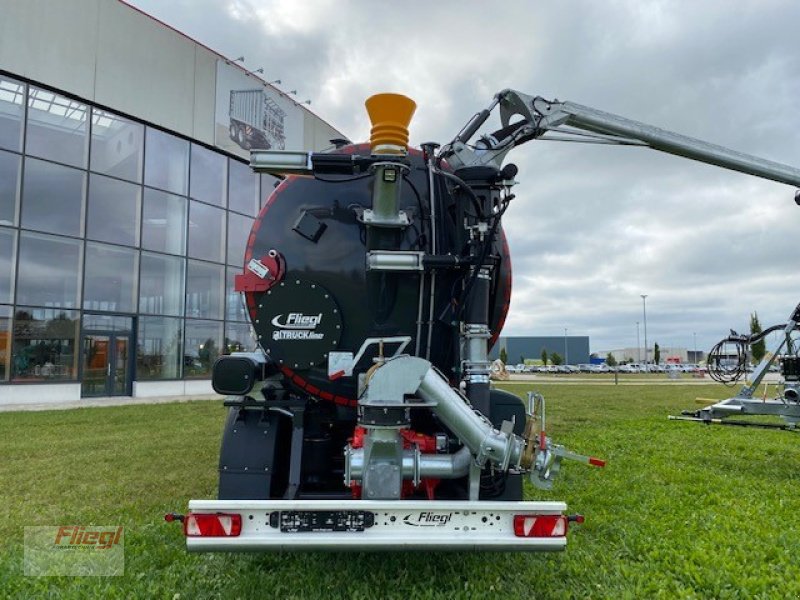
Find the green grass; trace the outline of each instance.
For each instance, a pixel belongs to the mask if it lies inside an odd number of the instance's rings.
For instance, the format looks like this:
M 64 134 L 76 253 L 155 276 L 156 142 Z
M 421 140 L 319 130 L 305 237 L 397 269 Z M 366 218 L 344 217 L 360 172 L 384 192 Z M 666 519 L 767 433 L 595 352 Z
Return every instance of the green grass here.
M 224 411 L 216 401 L 0 415 L 0 597 L 241 598 L 425 598 L 646 597 L 783 598 L 800 596 L 800 498 L 800 438 L 787 432 L 704 426 L 666 421 L 666 415 L 694 405 L 695 396 L 723 398 L 727 390 L 717 386 L 610 386 L 531 384 L 548 398 L 549 433 L 573 450 L 606 458 L 609 466 L 599 470 L 568 462 L 552 493 L 527 490 L 528 499 L 563 499 L 587 521 L 571 530 L 567 552 L 555 555 L 394 553 L 374 554 L 186 554 L 178 526 L 162 523 L 163 513 L 184 510 L 189 499 L 215 496 L 217 452 Z M 22 575 L 22 526 L 59 524 L 124 525 L 126 574 L 117 578 L 31 578 Z M 520 394 L 527 386 L 511 385 L 507 388 Z

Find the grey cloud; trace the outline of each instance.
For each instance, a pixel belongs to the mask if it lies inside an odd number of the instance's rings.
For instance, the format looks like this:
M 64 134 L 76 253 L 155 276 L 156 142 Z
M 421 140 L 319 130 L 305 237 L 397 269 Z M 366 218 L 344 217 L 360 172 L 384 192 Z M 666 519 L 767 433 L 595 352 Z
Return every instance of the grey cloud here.
M 636 0 L 597 2 L 574 0 L 557 3 L 450 1 L 404 5 L 390 11 L 365 0 L 299 4 L 285 1 L 135 0 L 134 4 L 228 56 L 246 55 L 248 68 L 258 68 L 311 98 L 313 110 L 354 139 L 366 138 L 369 127 L 362 100 L 378 91 L 399 91 L 413 97 L 419 105 L 411 130 L 412 141 L 446 141 L 501 88 L 511 87 L 550 98 L 567 99 L 788 164 L 800 165 L 800 57 L 795 46 L 800 4 L 786 0 L 640 2 Z M 597 147 L 538 141 L 514 151 L 508 159 L 520 166 L 518 194 L 505 222 L 515 270 L 512 310 L 504 333 L 513 334 L 590 334 L 594 349 L 635 345 L 635 321 L 642 321 L 640 293 L 648 293 L 648 339 L 688 346 L 695 331 L 699 346 L 706 348 L 731 328 L 746 329 L 748 313 L 757 309 L 764 323 L 782 321 L 800 298 L 794 247 L 800 216 L 788 187 L 641 149 Z

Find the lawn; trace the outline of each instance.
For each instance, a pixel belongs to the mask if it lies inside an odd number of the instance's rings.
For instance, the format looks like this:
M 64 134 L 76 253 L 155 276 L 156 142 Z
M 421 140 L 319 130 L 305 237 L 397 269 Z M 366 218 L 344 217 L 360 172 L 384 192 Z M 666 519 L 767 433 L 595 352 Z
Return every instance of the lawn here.
M 210 598 L 215 597 L 401 598 L 642 597 L 786 598 L 800 596 L 800 497 L 800 436 L 786 432 L 717 427 L 667 421 L 666 415 L 696 406 L 694 397 L 723 398 L 728 390 L 719 386 L 611 386 L 532 384 L 548 398 L 549 433 L 573 450 L 607 458 L 609 466 L 599 470 L 568 462 L 551 493 L 528 490 L 529 499 L 563 499 L 587 520 L 571 530 L 567 552 L 549 555 L 507 554 L 294 554 L 188 555 L 178 525 L 162 523 L 164 512 L 185 510 L 187 499 L 215 496 L 217 452 L 224 411 L 219 402 L 199 402 L 28 413 L 0 413 L 0 534 L 6 542 L 0 549 L 0 597 Z M 123 525 L 125 529 L 125 575 L 121 577 L 35 578 L 22 575 L 22 526 L 59 524 Z M 511 384 L 507 388 L 521 394 L 528 385 Z

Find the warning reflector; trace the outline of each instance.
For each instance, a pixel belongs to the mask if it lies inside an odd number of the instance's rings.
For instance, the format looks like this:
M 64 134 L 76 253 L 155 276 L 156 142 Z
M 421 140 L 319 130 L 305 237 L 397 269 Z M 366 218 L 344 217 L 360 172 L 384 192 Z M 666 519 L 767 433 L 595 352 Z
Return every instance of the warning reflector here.
M 566 536 L 568 528 L 568 518 L 563 515 L 514 515 L 514 532 L 516 537 L 533 537 L 537 538 L 558 537 L 562 537 Z
M 242 522 L 241 515 L 237 514 L 225 514 L 221 513 L 213 514 L 191 513 L 184 518 L 184 534 L 188 537 L 235 537 L 240 535 Z

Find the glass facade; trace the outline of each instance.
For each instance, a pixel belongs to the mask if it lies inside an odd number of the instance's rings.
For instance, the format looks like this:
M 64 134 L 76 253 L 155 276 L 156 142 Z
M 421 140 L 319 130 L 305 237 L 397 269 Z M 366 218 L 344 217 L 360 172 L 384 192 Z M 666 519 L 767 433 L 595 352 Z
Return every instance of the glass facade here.
M 127 182 L 100 175 L 91 174 L 89 182 L 86 234 L 86 238 L 95 240 L 129 246 L 137 246 L 139 240 L 141 187 Z
M 19 152 L 22 146 L 22 135 L 24 119 L 26 87 L 24 83 L 11 78 L 0 76 L 0 148 L 7 149 Z
M 88 145 L 88 124 L 87 116 L 89 109 L 87 105 L 44 89 L 28 86 L 28 110 L 25 133 L 25 146 L 26 154 L 76 167 L 86 168 Z
M 13 323 L 12 379 L 43 382 L 61 380 L 73 380 L 77 378 L 77 343 L 79 328 L 79 311 L 46 308 L 24 307 L 17 306 L 15 311 Z
M 186 319 L 186 341 L 184 355 L 184 372 L 186 378 L 209 378 L 211 374 L 211 369 L 215 360 L 222 352 L 222 340 L 223 326 L 222 322 L 194 320 Z
M 139 318 L 139 323 L 136 348 L 137 379 L 143 380 L 164 379 L 175 379 L 181 377 L 182 320 L 177 318 L 151 317 L 144 316 Z
M 81 170 L 44 161 L 29 158 L 25 160 L 21 225 L 25 228 L 51 233 L 80 237 L 82 233 L 84 217 L 83 211 L 86 173 Z
M 10 350 L 11 342 L 11 307 L 0 305 L 0 382 L 7 381 L 10 373 L 10 358 L 11 354 Z
M 133 249 L 91 242 L 86 242 L 86 274 L 84 278 L 83 309 L 129 313 L 134 312 L 136 305 L 137 289 L 138 253 Z
M 16 243 L 17 232 L 11 228 L 0 227 L 0 303 L 11 304 L 13 300 L 14 284 L 14 277 L 16 261 L 16 253 L 17 241 Z
M 242 300 L 233 289 L 234 274 L 241 272 L 246 241 L 254 218 L 275 185 L 275 178 L 255 175 L 244 161 L 48 89 L 0 74 L 0 382 L 79 381 L 84 364 L 82 338 L 129 331 L 135 354 L 133 380 L 207 378 L 219 353 L 255 348 Z
M 21 156 L 10 152 L 0 151 L 0 225 L 16 225 L 16 218 L 18 202 L 21 165 Z

